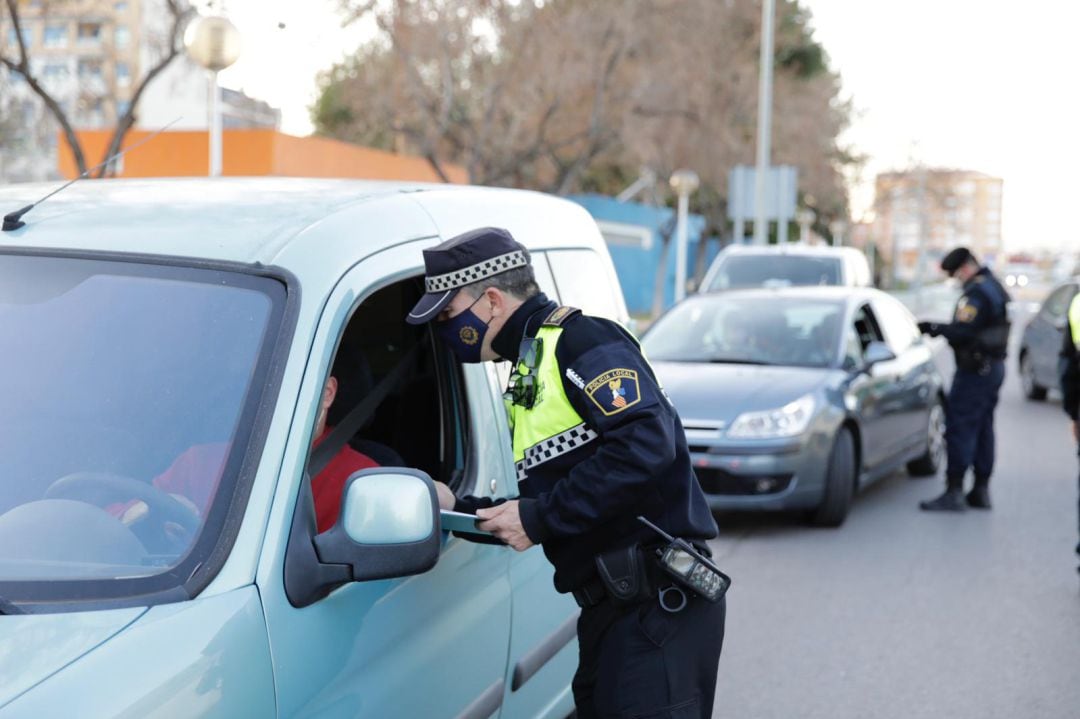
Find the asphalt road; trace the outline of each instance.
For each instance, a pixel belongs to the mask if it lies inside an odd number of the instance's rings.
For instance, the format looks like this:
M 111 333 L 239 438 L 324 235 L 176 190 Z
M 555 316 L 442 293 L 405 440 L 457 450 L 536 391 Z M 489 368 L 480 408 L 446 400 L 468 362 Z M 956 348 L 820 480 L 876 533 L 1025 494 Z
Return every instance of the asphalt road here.
M 1012 356 L 997 415 L 997 466 L 991 487 L 994 510 L 944 515 L 918 511 L 918 501 L 936 495 L 943 487 L 943 478 L 910 479 L 903 472 L 877 483 L 859 496 L 846 523 L 840 529 L 813 529 L 791 516 L 723 515 L 720 538 L 713 545 L 720 564 L 733 578 L 714 716 L 730 719 L 1010 718 L 1080 718 L 1080 580 L 1077 571 L 1077 453 L 1058 400 L 1036 403 L 1023 400 Z M 946 352 L 942 369 L 951 371 Z

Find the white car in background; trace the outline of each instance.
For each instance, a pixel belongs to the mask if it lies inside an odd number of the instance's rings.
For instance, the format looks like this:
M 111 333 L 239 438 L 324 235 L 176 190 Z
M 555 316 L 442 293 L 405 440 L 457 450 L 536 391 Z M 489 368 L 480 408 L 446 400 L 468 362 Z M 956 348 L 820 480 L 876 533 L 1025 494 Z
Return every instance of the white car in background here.
M 700 292 L 709 292 L 758 287 L 812 286 L 816 285 L 862 287 L 872 286 L 872 277 L 866 256 L 861 250 L 850 247 L 815 246 L 790 244 L 781 246 L 759 246 L 731 245 L 722 250 L 711 265 L 701 284 Z

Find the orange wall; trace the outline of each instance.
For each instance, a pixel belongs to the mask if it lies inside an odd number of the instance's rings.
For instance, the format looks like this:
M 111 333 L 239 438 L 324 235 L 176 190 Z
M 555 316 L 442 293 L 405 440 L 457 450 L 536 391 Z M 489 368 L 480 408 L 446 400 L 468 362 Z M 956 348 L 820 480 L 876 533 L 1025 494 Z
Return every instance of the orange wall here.
M 296 137 L 267 129 L 223 130 L 223 174 L 227 176 L 260 176 L 264 175 L 377 179 L 437 182 L 441 181 L 425 159 L 396 154 L 319 137 Z M 170 177 L 207 175 L 209 167 L 209 137 L 205 131 L 167 131 L 124 156 L 119 177 Z M 92 166 L 102 160 L 112 131 L 100 130 L 85 130 L 77 132 L 88 164 Z M 58 170 L 67 178 L 76 177 L 77 170 L 69 148 L 61 135 L 59 143 Z M 463 167 L 447 164 L 443 168 L 453 183 L 468 183 L 468 173 Z M 125 138 L 124 147 L 130 147 L 151 135 L 149 131 L 132 130 Z

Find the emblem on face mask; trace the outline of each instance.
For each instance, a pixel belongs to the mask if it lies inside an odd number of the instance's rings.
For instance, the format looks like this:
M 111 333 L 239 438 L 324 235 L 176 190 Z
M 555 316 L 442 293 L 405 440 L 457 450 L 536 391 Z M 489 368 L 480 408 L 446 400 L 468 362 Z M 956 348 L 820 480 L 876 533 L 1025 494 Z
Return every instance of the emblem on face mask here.
M 479 338 L 479 334 L 476 329 L 470 326 L 460 328 L 459 335 L 460 340 L 465 344 L 471 346 L 476 344 Z

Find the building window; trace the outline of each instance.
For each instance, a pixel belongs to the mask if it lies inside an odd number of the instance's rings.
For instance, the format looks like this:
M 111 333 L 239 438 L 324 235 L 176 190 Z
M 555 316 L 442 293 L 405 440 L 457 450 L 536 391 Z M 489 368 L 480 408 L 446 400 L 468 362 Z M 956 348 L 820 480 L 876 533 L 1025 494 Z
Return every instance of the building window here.
M 33 29 L 25 24 L 22 27 L 22 36 L 24 45 L 28 47 L 32 45 L 34 37 Z M 13 47 L 17 47 L 18 41 L 14 27 L 9 27 L 7 33 L 7 44 Z
M 80 80 L 99 79 L 102 77 L 102 66 L 100 61 L 94 60 L 80 59 L 78 65 L 78 76 Z
M 116 111 L 118 118 L 124 116 L 127 112 L 131 104 L 129 100 L 116 100 Z
M 121 0 L 114 3 L 114 9 L 116 13 L 125 13 L 128 9 L 129 3 L 125 0 Z
M 77 32 L 77 36 L 79 44 L 90 45 L 100 44 L 101 38 L 101 25 L 98 23 L 79 23 Z
M 47 63 L 43 66 L 42 75 L 47 80 L 56 80 L 68 77 L 68 66 L 64 63 Z
M 131 81 L 130 70 L 126 62 L 117 62 L 115 68 L 116 82 L 118 86 L 125 87 L 129 85 Z
M 43 38 L 43 43 L 46 48 L 63 48 L 67 46 L 68 42 L 68 30 L 66 25 L 46 25 L 44 29 Z
M 126 48 L 130 42 L 130 32 L 128 27 L 120 25 L 115 28 L 114 39 L 115 48 L 121 49 Z

